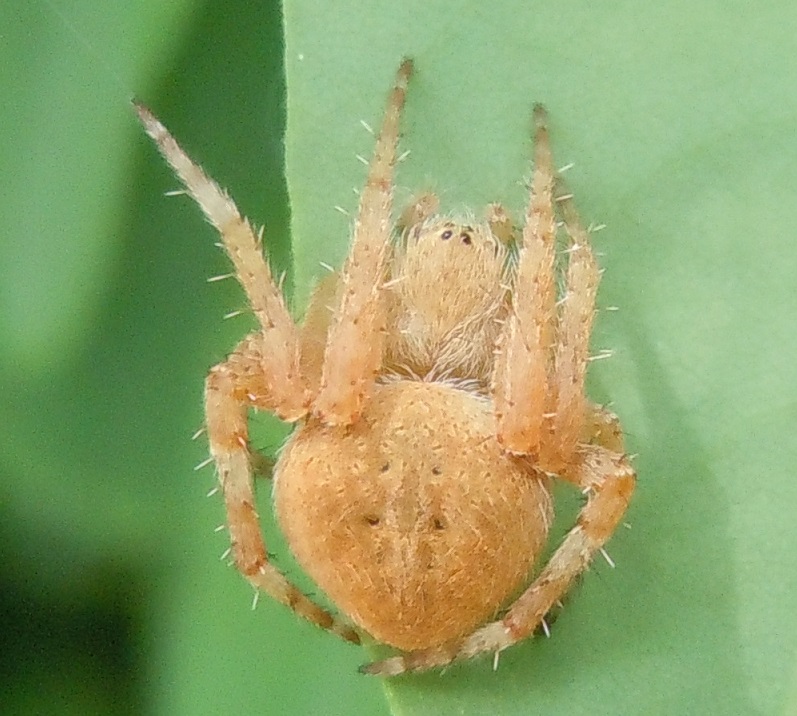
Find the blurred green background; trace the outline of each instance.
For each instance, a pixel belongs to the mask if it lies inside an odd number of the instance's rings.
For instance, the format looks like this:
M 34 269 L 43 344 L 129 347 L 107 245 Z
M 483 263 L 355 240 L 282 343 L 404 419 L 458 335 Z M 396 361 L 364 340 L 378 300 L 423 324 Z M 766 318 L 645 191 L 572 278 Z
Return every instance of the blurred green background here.
M 609 225 L 595 238 L 606 272 L 600 302 L 621 311 L 600 314 L 594 348 L 615 348 L 615 358 L 594 365 L 591 392 L 622 414 L 641 479 L 628 524 L 609 546 L 616 570 L 598 560 L 555 626 L 554 637 L 509 650 L 494 674 L 488 659 L 389 686 L 388 703 L 401 714 L 797 714 L 797 479 L 797 368 L 797 200 L 797 11 L 789 1 L 620 3 L 609 6 L 500 0 L 491 3 L 286 0 L 284 37 L 280 4 L 266 1 L 93 3 L 88 0 L 9 0 L 0 7 L 0 533 L 0 712 L 12 714 L 240 713 L 381 714 L 389 712 L 379 682 L 354 674 L 367 655 L 315 630 L 265 599 L 253 613 L 250 588 L 217 558 L 226 548 L 220 499 L 206 499 L 213 470 L 191 471 L 205 456 L 204 444 L 188 440 L 200 423 L 203 374 L 247 331 L 248 319 L 221 320 L 242 301 L 233 283 L 207 284 L 205 278 L 228 271 L 210 230 L 188 199 L 162 196 L 177 186 L 131 116 L 128 101 L 134 94 L 150 106 L 257 223 L 265 223 L 272 264 L 288 271 L 300 306 L 321 261 L 338 263 L 349 231 L 335 204 L 351 210 L 371 141 L 358 120 L 375 124 L 399 57 L 411 53 L 418 69 L 407 106 L 405 145 L 413 151 L 399 173 L 398 197 L 435 187 L 451 209 L 499 200 L 520 208 L 529 152 L 528 111 L 536 99 L 549 105 L 557 158 L 577 162 L 569 177 L 585 219 Z M 279 445 L 280 429 L 260 420 L 255 439 L 267 451 Z M 268 524 L 271 551 L 285 550 Z
M 251 612 L 252 590 L 218 559 L 226 547 L 226 536 L 212 532 L 223 520 L 221 500 L 204 498 L 214 483 L 212 468 L 192 470 L 207 454 L 204 439 L 191 443 L 190 436 L 200 426 L 203 374 L 246 332 L 248 319 L 221 320 L 243 300 L 234 283 L 208 284 L 205 279 L 229 270 L 210 230 L 187 199 L 163 197 L 177 186 L 129 111 L 133 95 L 148 103 L 234 194 L 241 208 L 267 226 L 272 260 L 280 270 L 289 267 L 288 215 L 283 163 L 285 99 L 281 8 L 275 2 L 94 3 L 85 2 L 5 3 L 0 11 L 2 214 L 0 248 L 0 350 L 2 354 L 0 526 L 3 559 L 0 563 L 0 712 L 5 714 L 272 713 L 384 713 L 379 683 L 355 676 L 361 656 L 269 603 Z M 268 450 L 277 446 L 267 435 L 259 444 Z

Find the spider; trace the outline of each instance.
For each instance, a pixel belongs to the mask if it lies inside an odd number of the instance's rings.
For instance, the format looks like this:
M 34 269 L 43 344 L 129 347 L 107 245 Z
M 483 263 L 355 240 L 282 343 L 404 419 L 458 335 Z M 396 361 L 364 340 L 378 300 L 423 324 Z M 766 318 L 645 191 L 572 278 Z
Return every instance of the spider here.
M 252 585 L 315 624 L 357 644 L 364 633 L 400 652 L 361 668 L 365 673 L 389 676 L 435 668 L 485 652 L 499 652 L 531 635 L 617 528 L 636 485 L 617 417 L 585 398 L 584 383 L 599 271 L 588 236 L 552 163 L 545 109 L 537 104 L 533 110 L 534 166 L 524 226 L 516 230 L 503 207 L 493 203 L 481 223 L 437 215 L 438 201 L 433 194 L 421 195 L 393 222 L 391 212 L 400 117 L 413 64 L 406 58 L 398 68 L 361 195 L 349 253 L 342 270 L 318 284 L 300 327 L 294 323 L 262 252 L 262 240 L 225 192 L 193 162 L 147 108 L 135 105 L 142 123 L 187 190 L 219 233 L 259 326 L 207 375 L 205 387 L 206 428 L 225 503 L 234 564 Z M 268 558 L 255 506 L 254 476 L 266 461 L 249 446 L 248 411 L 266 410 L 296 426 L 273 467 L 275 513 L 290 547 L 301 566 L 345 616 L 338 617 L 303 594 Z M 574 525 L 550 559 L 528 584 L 546 540 L 553 511 L 549 482 L 555 476 L 578 487 L 587 497 Z M 556 240 L 560 218 L 569 239 L 563 291 L 557 296 Z

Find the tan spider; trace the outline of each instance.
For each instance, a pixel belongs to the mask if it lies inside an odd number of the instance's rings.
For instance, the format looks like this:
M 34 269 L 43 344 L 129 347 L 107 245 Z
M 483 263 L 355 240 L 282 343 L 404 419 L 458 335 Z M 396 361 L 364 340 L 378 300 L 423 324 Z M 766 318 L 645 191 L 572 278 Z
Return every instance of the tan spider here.
M 136 109 L 149 135 L 218 231 L 259 324 L 207 377 L 205 399 L 207 433 L 225 501 L 233 555 L 237 567 L 253 585 L 316 624 L 356 644 L 361 631 L 404 652 L 362 668 L 367 673 L 389 676 L 438 667 L 485 652 L 498 652 L 530 636 L 618 526 L 633 491 L 636 477 L 624 452 L 618 418 L 585 399 L 584 379 L 599 271 L 584 228 L 552 165 L 544 108 L 534 107 L 535 164 L 524 227 L 517 233 L 501 206 L 492 205 L 485 222 L 471 225 L 436 215 L 437 197 L 423 195 L 394 222 L 391 215 L 399 121 L 413 64 L 406 59 L 398 70 L 361 197 L 350 252 L 342 271 L 319 284 L 300 328 L 295 325 L 263 256 L 260 239 L 229 197 L 183 151 L 153 115 L 139 104 Z M 248 410 L 267 410 L 296 426 L 274 466 L 274 501 L 278 521 L 299 563 L 346 616 L 341 619 L 311 601 L 268 561 L 255 506 L 252 475 L 263 460 L 249 448 Z M 554 475 L 576 485 L 588 498 L 575 523 L 547 564 L 516 600 L 506 604 L 528 581 L 546 540 L 552 513 L 549 480 Z M 558 212 L 569 237 L 564 292 L 557 299 L 555 257 Z

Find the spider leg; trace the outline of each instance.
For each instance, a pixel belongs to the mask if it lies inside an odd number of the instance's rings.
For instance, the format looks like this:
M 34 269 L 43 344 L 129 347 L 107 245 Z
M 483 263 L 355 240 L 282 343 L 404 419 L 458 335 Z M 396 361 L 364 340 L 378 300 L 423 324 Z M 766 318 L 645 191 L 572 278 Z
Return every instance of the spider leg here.
M 555 172 L 549 143 L 545 110 L 538 104 L 534 109 L 534 167 L 529 202 L 523 227 L 510 314 L 506 322 L 494 368 L 493 387 L 498 441 L 507 451 L 518 454 L 538 454 L 541 445 L 550 383 L 550 351 L 556 290 L 554 276 L 556 226 L 553 199 Z
M 305 596 L 273 565 L 269 563 L 255 505 L 253 474 L 258 462 L 250 450 L 247 419 L 249 406 L 272 410 L 273 404 L 268 393 L 268 382 L 262 375 L 262 356 L 257 349 L 256 333 L 244 341 L 228 359 L 211 369 L 206 382 L 205 405 L 210 451 L 215 461 L 225 502 L 233 558 L 237 568 L 254 587 L 287 606 L 311 622 L 351 642 L 359 643 L 359 637 L 356 631 Z
M 340 273 L 332 272 L 323 276 L 318 282 L 311 294 L 300 329 L 301 372 L 312 395 L 316 394 L 320 386 L 325 349 L 330 324 L 332 320 L 335 306 L 338 302 L 340 283 Z
M 603 407 L 588 402 L 580 441 L 584 443 L 591 443 L 600 445 L 612 451 L 620 454 L 624 453 L 624 438 L 619 419 L 615 414 Z
M 211 223 L 220 233 L 224 247 L 234 266 L 236 275 L 244 290 L 250 305 L 261 327 L 261 343 L 269 349 L 260 351 L 264 375 L 276 377 L 268 387 L 278 417 L 293 422 L 307 413 L 309 396 L 299 369 L 299 342 L 297 329 L 287 309 L 281 291 L 274 281 L 268 264 L 264 258 L 261 242 L 246 219 L 240 213 L 232 199 L 195 163 L 187 155 L 168 131 L 145 106 L 134 103 L 135 109 L 146 131 Z
M 485 216 L 491 233 L 503 243 L 507 245 L 511 245 L 522 242 L 522 237 L 518 236 L 517 229 L 508 213 L 503 205 L 499 203 L 492 203 L 487 206 Z
M 576 576 L 586 569 L 594 555 L 612 535 L 628 506 L 635 484 L 635 474 L 626 456 L 611 451 L 601 446 L 580 446 L 570 471 L 565 477 L 580 487 L 588 496 L 587 502 L 579 514 L 577 522 L 567 535 L 546 566 L 529 587 L 511 606 L 503 618 L 482 627 L 469 636 L 440 646 L 399 655 L 362 667 L 365 673 L 389 676 L 435 668 L 485 652 L 498 652 L 532 635 L 547 613 L 565 593 Z
M 547 448 L 540 457 L 540 465 L 545 471 L 558 472 L 564 470 L 580 439 L 587 413 L 587 400 L 584 393 L 585 374 L 589 359 L 589 342 L 595 310 L 595 300 L 600 277 L 600 271 L 590 244 L 588 232 L 581 224 L 570 195 L 562 182 L 558 180 L 559 202 L 565 226 L 570 238 L 565 293 L 560 303 L 557 327 L 553 383 L 555 398 L 552 422 L 553 438 L 545 443 Z
M 439 211 L 439 199 L 437 195 L 431 192 L 427 192 L 414 197 L 410 203 L 403 209 L 396 224 L 396 229 L 399 235 L 411 228 L 419 225 Z
M 351 250 L 343 268 L 341 299 L 329 330 L 320 388 L 312 410 L 329 425 L 349 425 L 358 418 L 381 364 L 384 326 L 384 314 L 381 287 L 385 280 L 392 228 L 391 217 L 394 169 L 399 132 L 399 122 L 412 69 L 412 61 L 405 59 L 398 70 L 395 85 L 390 94 L 363 191 L 355 224 Z

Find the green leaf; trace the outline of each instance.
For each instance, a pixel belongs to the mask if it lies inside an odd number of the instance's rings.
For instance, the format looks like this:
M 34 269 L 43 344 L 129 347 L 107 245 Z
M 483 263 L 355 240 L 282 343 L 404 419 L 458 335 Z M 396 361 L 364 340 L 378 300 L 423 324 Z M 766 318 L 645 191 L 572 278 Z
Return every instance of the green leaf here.
M 505 651 L 495 674 L 488 658 L 457 666 L 444 673 L 395 679 L 385 686 L 396 714 L 791 713 L 797 702 L 797 531 L 788 511 L 797 501 L 795 420 L 797 416 L 795 245 L 797 164 L 794 24 L 797 13 L 787 2 L 742 3 L 686 2 L 596 4 L 519 2 L 340 2 L 323 4 L 285 0 L 288 89 L 287 175 L 291 201 L 297 291 L 304 297 L 322 262 L 338 264 L 345 254 L 350 221 L 334 211 L 335 204 L 353 213 L 365 172 L 354 155 L 368 156 L 373 142 L 358 120 L 377 126 L 394 71 L 403 55 L 417 62 L 407 105 L 403 147 L 413 152 L 398 171 L 398 202 L 429 187 L 441 192 L 447 209 L 480 209 L 495 199 L 521 210 L 530 149 L 529 114 L 533 101 L 543 101 L 551 112 L 554 148 L 560 165 L 576 162 L 568 175 L 584 219 L 609 226 L 594 238 L 606 270 L 599 303 L 621 311 L 601 314 L 594 347 L 615 349 L 615 358 L 594 364 L 591 387 L 596 399 L 613 402 L 625 425 L 641 480 L 625 529 L 608 545 L 617 570 L 598 560 L 568 603 L 549 640 L 537 640 Z
M 601 314 L 594 347 L 616 349 L 615 358 L 593 364 L 593 397 L 614 401 L 637 457 L 640 485 L 628 522 L 608 547 L 617 570 L 599 560 L 571 596 L 549 639 L 521 645 L 502 654 L 496 674 L 489 658 L 388 684 L 390 707 L 398 714 L 606 713 L 791 714 L 797 710 L 797 532 L 790 511 L 797 502 L 795 354 L 797 185 L 794 8 L 789 2 L 613 3 L 437 2 L 286 3 L 284 47 L 279 6 L 264 1 L 112 3 L 12 0 L 0 5 L 0 152 L 3 167 L 0 209 L 0 470 L 2 652 L 11 666 L 0 677 L 3 713 L 268 713 L 377 714 L 387 710 L 380 682 L 354 673 L 368 655 L 313 628 L 266 599 L 251 613 L 249 587 L 218 561 L 226 540 L 211 531 L 224 518 L 220 500 L 203 498 L 214 482 L 211 471 L 193 473 L 207 449 L 187 439 L 200 423 L 204 372 L 236 343 L 248 325 L 220 318 L 242 302 L 236 285 L 204 283 L 229 269 L 211 231 L 188 200 L 161 196 L 177 185 L 135 123 L 127 102 L 134 95 L 147 102 L 265 232 L 272 261 L 280 270 L 291 267 L 281 136 L 284 126 L 283 49 L 288 77 L 288 165 L 298 304 L 323 262 L 338 264 L 347 249 L 349 222 L 333 206 L 353 211 L 365 171 L 354 155 L 368 156 L 373 142 L 358 120 L 377 126 L 394 71 L 403 54 L 417 59 L 402 144 L 413 152 L 399 171 L 398 200 L 434 187 L 450 209 L 473 208 L 496 199 L 521 209 L 530 151 L 529 112 L 534 100 L 549 106 L 557 160 L 577 163 L 568 176 L 585 219 L 609 225 L 595 237 L 606 271 L 600 301 L 621 311 Z M 280 434 L 262 425 L 258 444 L 276 448 Z M 273 538 L 268 545 L 285 565 L 285 546 Z

